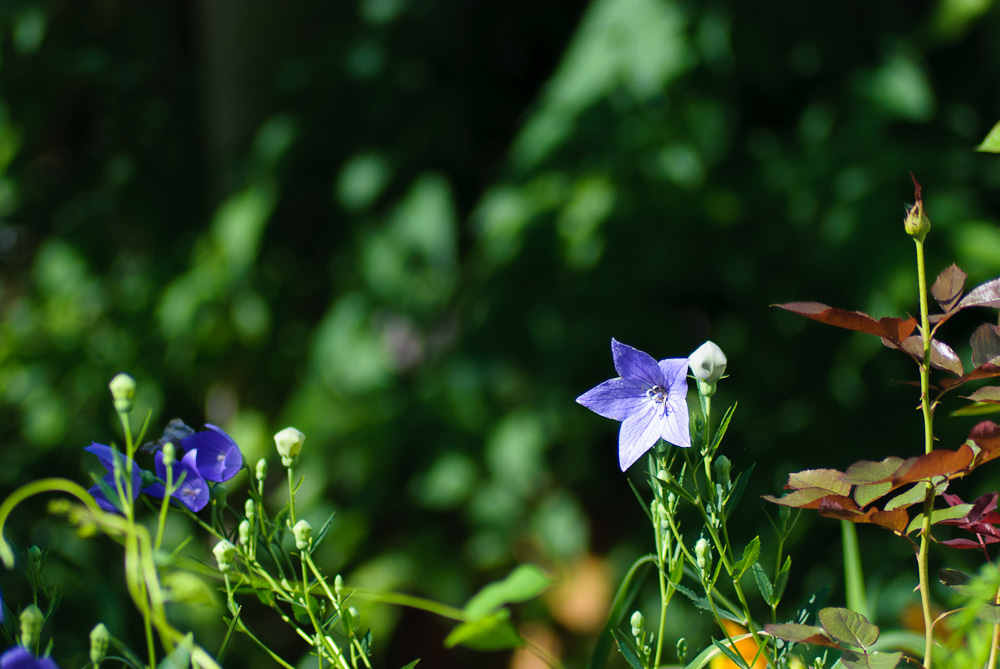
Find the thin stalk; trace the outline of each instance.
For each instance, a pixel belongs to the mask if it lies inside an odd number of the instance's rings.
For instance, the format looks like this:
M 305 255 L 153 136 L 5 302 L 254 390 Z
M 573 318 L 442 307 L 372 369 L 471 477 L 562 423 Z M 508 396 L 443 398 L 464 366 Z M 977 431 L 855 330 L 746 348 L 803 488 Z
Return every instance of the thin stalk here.
M 920 365 L 921 409 L 924 426 L 924 454 L 932 453 L 933 448 L 933 407 L 930 399 L 929 384 L 932 343 L 929 316 L 923 239 L 914 238 L 916 249 L 923 357 Z M 934 639 L 933 630 L 933 620 L 930 598 L 929 549 L 931 540 L 930 531 L 935 492 L 934 486 L 928 481 L 926 488 L 920 546 L 918 553 L 918 568 L 925 636 L 925 645 L 923 662 L 925 669 L 932 669 Z
M 667 550 L 664 533 L 661 528 L 662 517 L 660 517 L 662 505 L 657 501 L 656 512 L 653 516 L 655 538 L 657 553 L 658 581 L 660 593 L 660 601 L 659 624 L 656 647 L 654 658 L 654 667 L 659 667 L 661 659 L 665 632 L 667 607 L 669 602 L 665 563 L 665 557 Z

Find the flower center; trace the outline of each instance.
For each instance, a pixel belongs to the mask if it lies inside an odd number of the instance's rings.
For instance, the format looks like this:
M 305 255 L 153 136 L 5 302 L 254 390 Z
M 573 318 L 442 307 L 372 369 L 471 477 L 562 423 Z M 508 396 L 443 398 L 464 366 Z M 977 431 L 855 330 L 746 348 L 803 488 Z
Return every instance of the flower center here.
M 656 409 L 662 409 L 666 414 L 667 400 L 667 390 L 658 385 L 654 385 L 653 387 L 646 390 L 646 396 L 652 400 L 655 405 L 661 405 Z

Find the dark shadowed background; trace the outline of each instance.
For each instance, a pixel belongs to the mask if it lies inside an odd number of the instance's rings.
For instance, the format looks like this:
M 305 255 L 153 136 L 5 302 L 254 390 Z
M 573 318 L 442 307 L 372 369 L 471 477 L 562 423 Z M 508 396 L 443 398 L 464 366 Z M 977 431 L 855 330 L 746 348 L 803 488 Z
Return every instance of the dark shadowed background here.
M 97 465 L 80 450 L 91 442 L 120 441 L 106 383 L 123 370 L 138 379 L 137 421 L 149 408 L 155 433 L 171 418 L 220 425 L 236 438 L 251 465 L 265 455 L 278 470 L 270 435 L 289 424 L 305 432 L 303 504 L 315 523 L 338 511 L 317 561 L 352 584 L 414 593 L 456 605 L 519 562 L 538 562 L 562 580 L 554 592 L 514 613 L 524 632 L 576 667 L 587 657 L 618 578 L 653 542 L 616 458 L 617 425 L 574 404 L 574 397 L 612 375 L 612 336 L 660 358 L 685 356 L 710 337 L 730 358 L 715 406 L 740 402 L 724 450 L 739 471 L 757 462 L 736 541 L 771 537 L 759 495 L 778 492 L 789 471 L 920 452 L 922 436 L 909 360 L 863 335 L 838 331 L 768 307 L 775 303 L 810 299 L 883 316 L 917 312 L 912 242 L 902 233 L 904 205 L 914 199 L 910 171 L 921 181 L 932 225 L 927 259 L 931 276 L 957 261 L 974 285 L 1000 275 L 1000 158 L 973 150 L 1000 116 L 1000 12 L 990 0 L 741 3 L 709 0 L 240 2 L 6 1 L 0 13 L 0 493 L 39 476 L 61 475 L 86 483 Z M 107 540 L 80 540 L 38 500 L 20 509 L 8 534 L 20 546 L 51 545 L 50 576 L 68 580 L 55 621 L 55 656 L 65 667 L 84 664 L 86 632 L 101 619 L 120 637 L 136 622 L 122 602 L 119 550 Z M 509 655 L 442 651 L 448 624 L 423 613 L 360 603 L 364 624 L 374 627 L 378 666 L 519 666 Z M 837 604 L 843 600 L 837 523 L 808 515 L 793 543 L 792 605 L 827 583 Z M 904 544 L 864 525 L 865 569 L 888 612 L 910 597 L 917 578 Z M 306 648 L 278 619 L 247 601 L 246 621 L 294 663 Z M 669 633 L 704 643 L 708 623 L 677 599 Z M 222 635 L 216 611 L 179 606 L 210 650 Z M 27 604 L 23 579 L 5 571 L 0 586 L 9 607 Z M 941 445 L 957 447 L 974 419 L 942 419 Z M 952 320 L 953 345 L 962 356 L 980 313 Z M 230 666 L 257 666 L 254 647 L 242 642 L 230 651 Z M 171 527 L 176 542 L 195 529 L 181 520 Z M 985 474 L 966 488 L 991 489 Z M 206 541 L 188 549 L 209 560 Z

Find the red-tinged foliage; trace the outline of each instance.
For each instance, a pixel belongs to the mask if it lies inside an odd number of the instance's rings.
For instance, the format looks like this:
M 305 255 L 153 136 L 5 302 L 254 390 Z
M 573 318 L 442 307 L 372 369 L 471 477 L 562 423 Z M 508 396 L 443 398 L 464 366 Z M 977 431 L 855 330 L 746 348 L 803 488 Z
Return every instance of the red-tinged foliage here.
M 1000 278 L 986 282 L 975 288 L 963 297 L 957 306 L 957 310 L 972 307 L 987 307 L 1000 308 Z
M 939 542 L 945 545 L 956 548 L 965 549 L 975 549 L 980 548 L 984 550 L 987 545 L 1000 542 L 1000 530 L 996 527 L 1000 522 L 1000 513 L 996 512 L 998 493 L 992 492 L 981 496 L 972 503 L 972 508 L 963 518 L 941 521 L 941 524 L 957 526 L 976 535 L 976 540 L 958 538 Z M 942 496 L 951 507 L 965 503 L 958 496 L 946 494 Z
M 970 372 L 954 379 L 940 379 L 939 384 L 942 390 L 950 390 L 969 381 L 977 380 L 987 378 L 992 378 L 1000 376 L 1000 366 L 988 363 L 978 366 Z
M 939 274 L 931 289 L 931 293 L 937 303 L 945 313 L 952 311 L 957 304 L 962 294 L 967 276 L 957 265 L 953 264 Z
M 916 319 L 912 318 L 904 319 L 888 317 L 877 320 L 864 313 L 835 308 L 818 302 L 791 302 L 774 306 L 826 324 L 874 335 L 887 340 L 897 345 L 913 333 L 917 325 Z

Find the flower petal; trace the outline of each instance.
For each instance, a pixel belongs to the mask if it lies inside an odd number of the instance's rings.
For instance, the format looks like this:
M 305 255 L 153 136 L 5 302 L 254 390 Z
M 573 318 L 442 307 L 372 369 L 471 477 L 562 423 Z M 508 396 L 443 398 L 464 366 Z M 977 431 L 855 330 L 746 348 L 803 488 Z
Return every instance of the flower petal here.
M 604 382 L 588 391 L 576 399 L 577 402 L 601 416 L 615 420 L 622 421 L 632 414 L 643 409 L 643 405 L 649 402 L 644 391 L 620 378 L 615 378 Z
M 619 458 L 621 471 L 625 471 L 658 441 L 663 430 L 661 413 L 657 411 L 653 404 L 649 403 L 646 411 L 631 414 L 622 423 L 619 435 Z
M 181 442 L 181 447 L 186 452 L 197 450 L 197 468 L 200 474 L 205 480 L 217 482 L 227 481 L 235 476 L 242 466 L 243 462 L 243 457 L 238 446 L 232 438 L 222 430 L 214 425 L 206 424 L 208 430 L 197 432 L 186 437 Z
M 636 385 L 645 390 L 657 386 L 666 386 L 666 381 L 661 370 L 652 356 L 627 345 L 612 339 L 612 350 L 615 368 L 625 381 Z
M 206 506 L 209 500 L 209 486 L 197 469 L 197 450 L 192 450 L 187 452 L 180 461 L 175 461 L 171 466 L 171 479 L 174 485 L 183 476 L 180 486 L 171 496 L 173 501 L 181 503 L 193 512 L 199 511 Z M 155 455 L 155 465 L 158 478 L 166 481 L 167 468 L 163 463 L 162 451 L 158 451 Z M 162 498 L 166 492 L 163 483 L 156 483 L 142 491 L 155 498 Z
M 106 511 L 113 512 L 121 512 L 121 506 L 117 496 L 115 478 L 115 459 L 121 472 L 122 481 L 124 486 L 124 474 L 128 460 L 125 455 L 108 446 L 92 442 L 91 446 L 85 447 L 84 450 L 95 455 L 108 472 L 102 480 L 115 494 L 114 499 L 109 499 L 99 485 L 93 486 L 88 490 L 100 507 Z M 141 471 L 138 465 L 132 460 L 131 473 L 132 484 L 131 489 L 133 502 L 141 492 Z

